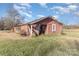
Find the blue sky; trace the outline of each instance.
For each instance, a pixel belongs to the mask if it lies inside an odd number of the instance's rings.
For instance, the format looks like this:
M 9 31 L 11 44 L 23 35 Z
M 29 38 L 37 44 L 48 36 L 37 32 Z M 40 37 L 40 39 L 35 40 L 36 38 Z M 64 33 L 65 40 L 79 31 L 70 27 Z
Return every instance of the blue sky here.
M 14 5 L 10 4 L 6 4 L 0 3 L 0 17 L 3 16 L 5 16 L 8 9 L 12 7 Z
M 11 8 L 15 8 L 19 13 L 21 16 L 26 17 L 23 19 L 27 22 L 40 18 L 40 17 L 51 16 L 55 17 L 57 20 L 65 24 L 79 24 L 79 4 L 75 3 L 71 4 L 73 3 L 34 3 L 28 4 L 30 3 L 26 4 L 21 4 L 23 3 L 19 4 L 13 4 L 7 3 L 5 4 L 0 4 L 0 17 L 3 16 L 5 16 L 7 12 L 7 10 Z

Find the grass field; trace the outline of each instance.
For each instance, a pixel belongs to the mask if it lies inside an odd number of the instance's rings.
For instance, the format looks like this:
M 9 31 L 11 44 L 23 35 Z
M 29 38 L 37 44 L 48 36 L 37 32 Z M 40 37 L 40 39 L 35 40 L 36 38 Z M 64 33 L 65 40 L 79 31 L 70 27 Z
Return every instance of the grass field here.
M 66 34 L 62 35 L 54 35 L 48 36 L 50 35 L 46 36 L 42 35 L 43 36 L 33 37 L 23 37 L 18 34 L 7 31 L 0 31 L 0 55 L 3 56 L 63 56 L 61 55 L 66 56 L 71 56 L 71 55 L 75 56 L 79 55 L 79 29 L 64 29 L 64 33 Z

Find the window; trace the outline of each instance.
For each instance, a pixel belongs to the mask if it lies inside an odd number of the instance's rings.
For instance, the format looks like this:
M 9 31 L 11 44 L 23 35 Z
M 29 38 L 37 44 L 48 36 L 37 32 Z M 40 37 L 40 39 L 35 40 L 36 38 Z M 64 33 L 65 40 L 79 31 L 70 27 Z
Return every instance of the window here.
M 55 32 L 56 30 L 56 24 L 52 24 L 52 32 Z

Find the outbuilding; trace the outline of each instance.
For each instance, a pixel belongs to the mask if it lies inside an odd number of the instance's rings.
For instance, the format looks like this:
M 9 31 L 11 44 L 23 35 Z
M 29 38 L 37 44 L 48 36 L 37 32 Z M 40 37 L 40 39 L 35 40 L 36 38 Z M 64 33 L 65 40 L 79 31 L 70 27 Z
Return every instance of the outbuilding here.
M 18 32 L 22 32 L 22 31 L 31 36 L 34 35 L 39 35 L 43 34 L 46 35 L 57 34 L 61 34 L 63 29 L 63 24 L 57 20 L 55 19 L 57 18 L 51 17 L 43 17 L 39 19 L 37 19 L 35 20 L 26 24 L 20 25 L 16 27 L 13 28 L 16 29 L 17 27 L 21 30 Z M 15 29 L 15 31 L 16 31 L 16 30 Z

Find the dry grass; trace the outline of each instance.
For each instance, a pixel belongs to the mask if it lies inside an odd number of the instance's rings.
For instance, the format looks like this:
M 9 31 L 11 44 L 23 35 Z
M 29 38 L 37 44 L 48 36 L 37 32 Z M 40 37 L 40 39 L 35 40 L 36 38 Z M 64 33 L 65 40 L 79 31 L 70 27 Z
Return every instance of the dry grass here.
M 20 35 L 13 32 L 7 31 L 0 31 L 0 38 L 1 40 L 8 39 L 15 40 L 22 39 L 26 39 L 28 37 L 23 37 Z
M 12 56 L 16 55 L 19 56 L 17 55 L 23 56 L 21 55 L 25 56 L 30 55 L 36 55 L 34 56 L 39 55 L 43 55 L 41 56 L 45 55 L 49 56 L 50 55 L 56 55 L 54 56 L 58 55 L 56 56 L 63 55 L 65 56 L 69 55 L 67 56 L 74 55 L 72 56 L 79 55 L 79 29 L 64 29 L 64 31 L 65 35 L 53 35 L 49 36 L 49 35 L 46 36 L 42 35 L 42 36 L 27 38 L 29 37 L 23 37 L 18 34 L 7 31 L 0 31 L 0 55 L 12 55 Z

